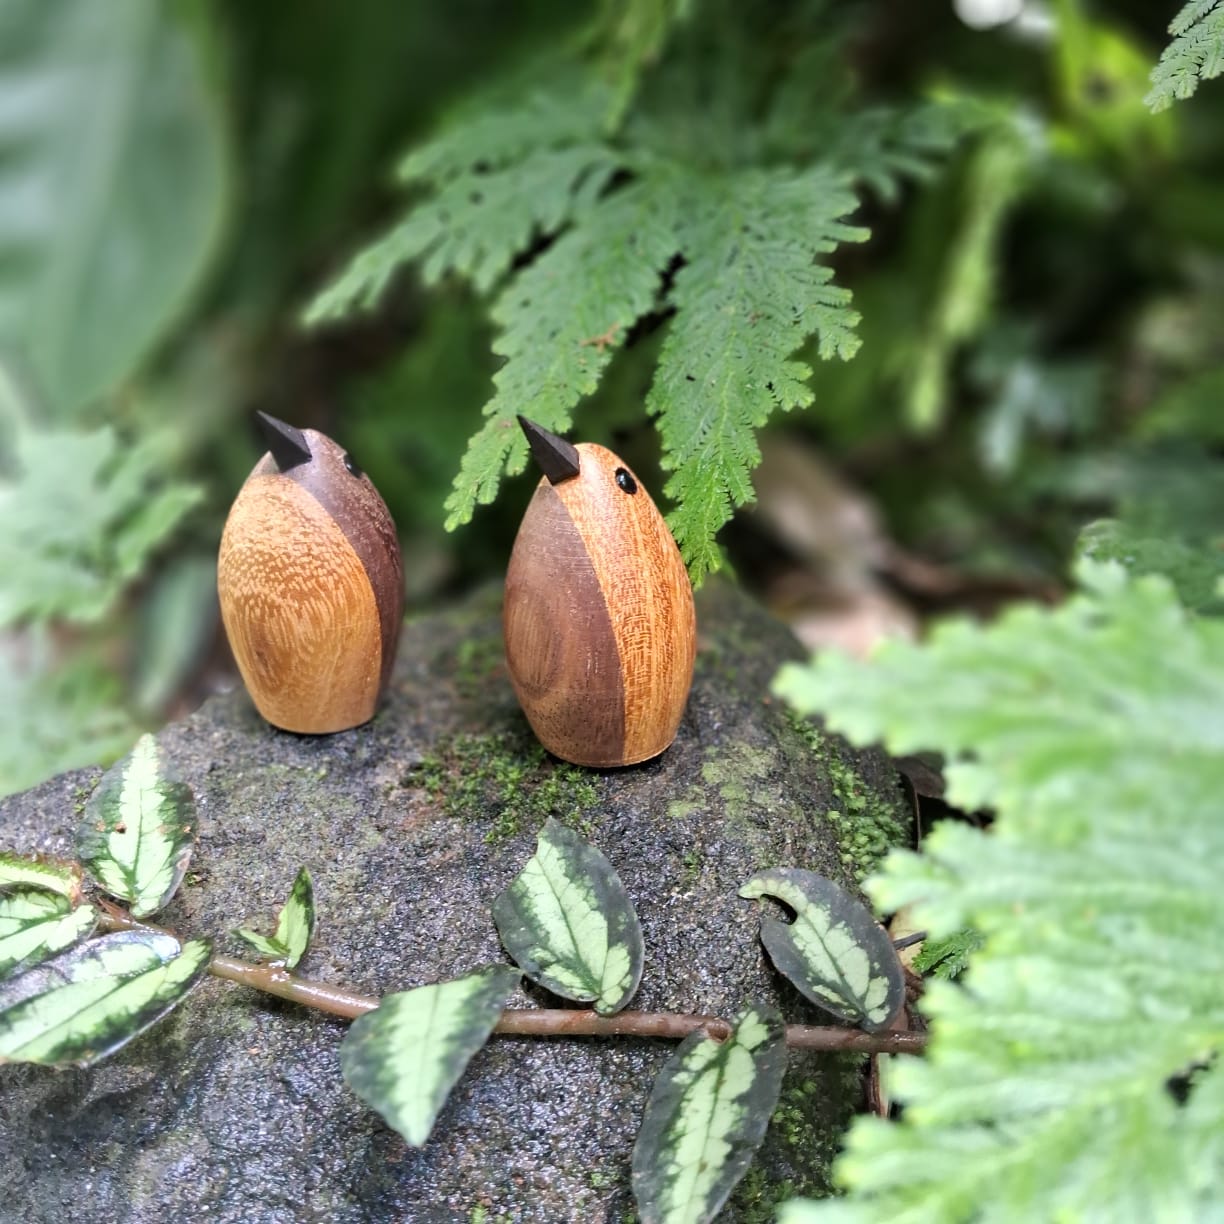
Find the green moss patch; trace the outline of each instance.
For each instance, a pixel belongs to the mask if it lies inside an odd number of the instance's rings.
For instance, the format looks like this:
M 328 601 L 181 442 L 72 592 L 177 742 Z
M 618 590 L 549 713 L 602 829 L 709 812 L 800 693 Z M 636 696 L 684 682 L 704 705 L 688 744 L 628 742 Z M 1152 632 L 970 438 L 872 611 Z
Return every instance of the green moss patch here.
M 786 715 L 791 726 L 815 756 L 827 774 L 838 805 L 826 813 L 827 819 L 836 825 L 843 862 L 861 879 L 873 872 L 890 848 L 904 842 L 909 821 L 899 796 L 895 799 L 884 798 L 872 792 L 864 783 L 854 765 L 846 759 L 838 742 L 825 735 L 814 724 L 789 709 Z
M 550 757 L 537 742 L 524 736 L 504 732 L 481 735 L 460 734 L 451 738 L 410 774 L 410 785 L 424 789 L 448 816 L 486 823 L 485 843 L 496 844 L 522 832 L 534 832 L 550 815 L 590 836 L 590 821 L 583 816 L 599 802 L 599 791 L 590 773 Z

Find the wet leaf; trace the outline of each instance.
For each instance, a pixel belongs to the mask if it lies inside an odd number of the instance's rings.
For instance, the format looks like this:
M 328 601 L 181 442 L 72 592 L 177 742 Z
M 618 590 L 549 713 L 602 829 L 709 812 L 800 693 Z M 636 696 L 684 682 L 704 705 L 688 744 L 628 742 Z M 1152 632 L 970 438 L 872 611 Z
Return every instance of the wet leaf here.
M 889 938 L 864 905 L 829 879 L 801 869 L 778 868 L 757 873 L 739 891 L 741 898 L 775 897 L 796 912 L 791 925 L 765 915 L 761 921 L 761 938 L 775 966 L 813 1003 L 843 1020 L 873 1032 L 887 1027 L 904 1002 L 904 977 L 898 957 Z
M 140 918 L 154 913 L 167 903 L 182 880 L 193 845 L 195 818 L 194 798 L 189 787 L 175 779 L 165 764 L 159 743 L 152 735 L 144 735 L 131 752 L 106 772 L 90 800 L 77 839 L 78 851 L 91 873 L 108 893 L 130 903 L 132 915 Z
M 633 1153 L 631 1182 L 643 1224 L 701 1224 L 714 1218 L 749 1165 L 762 1140 L 778 1099 L 786 1062 L 783 1022 L 773 1009 L 759 1006 L 746 1008 L 737 1019 L 731 1036 L 721 1043 L 698 1031 L 684 1040 L 655 1080 Z
M 0 980 L 30 968 L 86 937 L 93 930 L 97 915 L 90 905 L 74 909 L 69 899 L 62 895 L 33 888 L 19 888 L 7 893 L 0 893 Z
M 246 928 L 237 929 L 236 933 L 263 956 L 275 961 L 284 962 L 286 969 L 292 970 L 307 950 L 313 933 L 316 915 L 314 903 L 312 879 L 307 869 L 303 867 L 298 873 L 286 902 L 280 911 L 274 937 L 266 937 Z
M 340 1058 L 343 1075 L 350 1088 L 413 1146 L 421 1147 L 429 1136 L 439 1111 L 473 1055 L 485 1044 L 522 974 L 508 966 L 491 966 L 455 980 L 384 996 L 376 1010 L 355 1020 L 341 1045 Z
M 207 969 L 211 950 L 208 941 L 196 940 L 181 946 L 173 937 L 161 932 L 138 930 L 105 935 L 68 950 L 17 977 L 0 984 L 0 1063 L 21 1061 L 56 1066 L 90 1066 L 125 1045 L 172 1009 L 194 986 Z
M 503 945 L 526 975 L 561 997 L 584 1002 L 593 1001 L 595 1011 L 608 1016 L 623 1008 L 637 989 L 643 971 L 644 949 L 640 926 L 631 902 L 617 874 L 601 852 L 552 818 L 540 832 L 537 851 L 523 871 L 494 902 L 493 914 Z

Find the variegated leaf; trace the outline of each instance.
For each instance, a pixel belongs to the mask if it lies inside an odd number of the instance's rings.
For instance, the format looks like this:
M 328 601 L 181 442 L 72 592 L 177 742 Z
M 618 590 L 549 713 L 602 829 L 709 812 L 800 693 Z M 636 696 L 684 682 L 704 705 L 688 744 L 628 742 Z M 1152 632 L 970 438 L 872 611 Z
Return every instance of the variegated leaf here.
M 888 936 L 865 906 L 829 879 L 801 869 L 777 868 L 757 873 L 740 890 L 739 895 L 746 898 L 775 897 L 795 912 L 795 920 L 789 924 L 767 916 L 761 918 L 761 938 L 775 966 L 813 1003 L 841 1019 L 872 1032 L 886 1028 L 898 1012 L 904 1000 L 904 976 L 900 961 Z
M 193 941 L 181 946 L 173 937 L 157 931 L 137 930 L 105 935 L 73 948 L 0 985 L 0 1062 L 21 1061 L 58 1066 L 89 1066 L 122 1047 L 174 1007 L 198 981 L 207 969 L 211 949 L 207 941 Z
M 96 911 L 87 904 L 74 909 L 69 899 L 61 894 L 33 888 L 20 888 L 0 895 L 0 980 L 30 968 L 86 937 L 92 930 L 96 921 Z
M 631 902 L 617 874 L 603 854 L 565 826 L 550 818 L 539 834 L 537 850 L 516 879 L 494 902 L 493 917 L 505 948 L 529 977 L 565 999 L 593 1002 L 595 1011 L 608 1016 L 623 1008 L 637 989 L 643 971 L 644 951 L 640 926 Z
M 307 950 L 314 930 L 316 913 L 314 904 L 312 878 L 305 866 L 299 871 L 286 902 L 279 914 L 275 935 L 266 937 L 246 928 L 240 928 L 235 932 L 260 954 L 274 961 L 283 962 L 287 969 L 293 969 Z
M 686 1038 L 655 1080 L 632 1157 L 632 1186 L 643 1224 L 702 1224 L 713 1219 L 747 1169 L 762 1140 L 778 1099 L 786 1062 L 785 1032 L 781 1017 L 771 1008 L 756 1006 L 745 1009 L 737 1019 L 730 1037 L 721 1043 L 698 1031 Z
M 61 861 L 44 857 L 27 858 L 6 852 L 0 852 L 0 889 L 15 887 L 32 887 L 61 894 L 75 904 L 80 900 L 83 874 L 81 865 L 74 861 Z
M 177 780 L 167 766 L 156 738 L 145 734 L 130 753 L 106 772 L 90 800 L 77 838 L 78 852 L 104 891 L 129 903 L 134 917 L 145 917 L 164 907 L 181 882 L 193 845 L 195 818 L 194 798 L 189 787 Z
M 353 1091 L 416 1148 L 426 1143 L 440 1109 L 473 1055 L 485 1044 L 522 974 L 509 966 L 490 966 L 459 979 L 384 996 L 378 1008 L 354 1021 L 340 1048 L 342 1074 Z

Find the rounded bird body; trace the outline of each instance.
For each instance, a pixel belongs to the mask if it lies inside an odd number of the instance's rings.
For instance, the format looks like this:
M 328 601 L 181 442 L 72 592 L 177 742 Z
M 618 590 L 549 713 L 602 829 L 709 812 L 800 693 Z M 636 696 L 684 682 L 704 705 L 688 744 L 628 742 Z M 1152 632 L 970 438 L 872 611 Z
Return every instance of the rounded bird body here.
M 630 765 L 655 757 L 673 743 L 690 690 L 695 648 L 695 617 L 691 585 L 679 551 L 660 513 L 628 467 L 613 452 L 594 444 L 571 445 L 528 422 L 520 421 L 545 472 L 521 524 L 508 568 L 503 619 L 508 669 L 521 706 L 543 747 L 565 760 L 592 768 Z
M 255 466 L 233 504 L 223 532 L 218 563 L 218 589 L 224 625 L 244 683 L 261 715 L 276 727 L 300 733 L 327 733 L 354 727 L 372 717 L 389 676 L 397 644 L 403 609 L 402 567 L 394 523 L 375 487 L 337 443 L 313 430 L 300 431 L 259 414 L 272 448 Z

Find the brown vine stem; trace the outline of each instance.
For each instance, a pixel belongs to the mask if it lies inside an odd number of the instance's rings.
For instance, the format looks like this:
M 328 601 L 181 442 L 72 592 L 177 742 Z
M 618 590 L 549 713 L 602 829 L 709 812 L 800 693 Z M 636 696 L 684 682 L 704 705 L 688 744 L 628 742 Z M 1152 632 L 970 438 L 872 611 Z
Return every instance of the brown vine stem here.
M 680 1039 L 700 1029 L 719 1041 L 730 1035 L 731 1025 L 719 1017 L 670 1013 L 625 1012 L 603 1017 L 588 1009 L 505 1009 L 494 1031 L 501 1034 L 531 1036 L 629 1036 Z M 214 976 L 339 1017 L 354 1019 L 377 1008 L 379 999 L 327 984 L 306 979 L 273 964 L 256 964 L 221 955 L 212 957 L 208 971 Z M 787 1025 L 786 1042 L 790 1048 L 823 1051 L 848 1051 L 874 1054 L 919 1053 L 925 1048 L 927 1034 L 909 1031 L 873 1033 L 831 1026 Z M 158 930 L 179 938 L 173 932 L 135 920 L 123 910 L 105 910 L 99 925 L 108 930 Z

